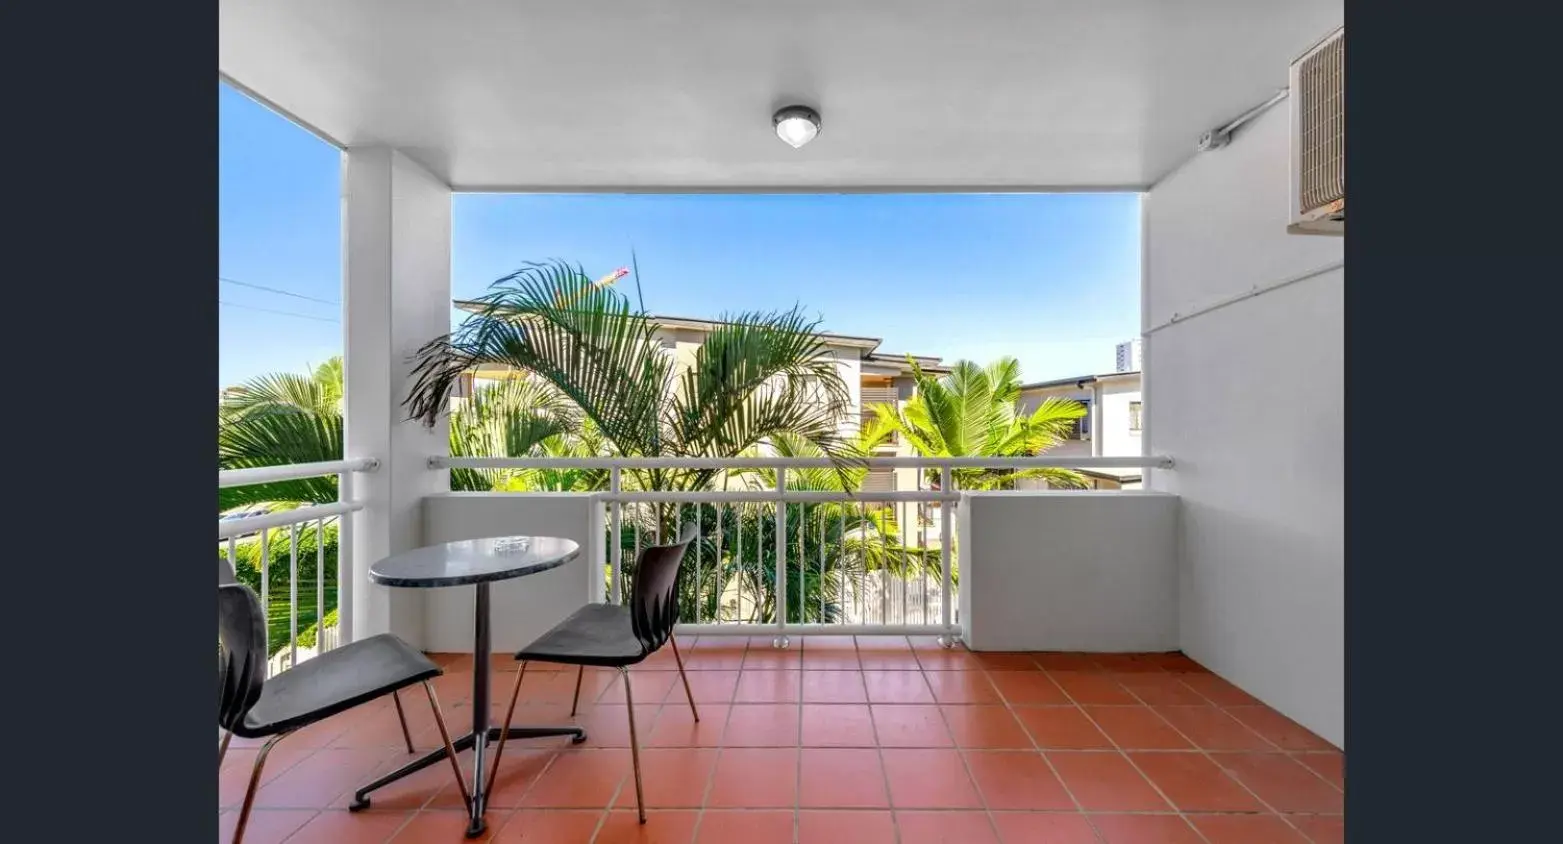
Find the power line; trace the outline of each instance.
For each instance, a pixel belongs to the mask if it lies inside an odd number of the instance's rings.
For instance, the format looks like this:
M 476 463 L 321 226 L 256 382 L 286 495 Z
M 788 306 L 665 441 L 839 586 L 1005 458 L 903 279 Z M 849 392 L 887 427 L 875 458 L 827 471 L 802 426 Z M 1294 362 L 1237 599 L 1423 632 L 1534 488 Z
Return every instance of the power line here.
M 340 305 L 338 301 L 323 299 L 280 289 L 219 276 L 219 281 L 235 285 L 264 291 L 328 305 Z
M 260 312 L 306 319 L 332 323 L 338 323 L 338 319 L 317 316 L 240 304 L 219 300 L 219 304 L 224 306 L 256 311 Z

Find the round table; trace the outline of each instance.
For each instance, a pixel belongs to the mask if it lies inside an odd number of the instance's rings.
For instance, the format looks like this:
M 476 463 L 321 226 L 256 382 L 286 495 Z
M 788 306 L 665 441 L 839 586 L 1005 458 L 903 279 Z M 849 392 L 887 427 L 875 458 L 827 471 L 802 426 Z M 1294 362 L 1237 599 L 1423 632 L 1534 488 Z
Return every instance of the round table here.
M 472 731 L 451 742 L 456 751 L 473 749 L 473 768 L 467 837 L 476 837 L 484 833 L 487 785 L 484 781 L 484 753 L 487 743 L 498 740 L 502 728 L 489 725 L 490 681 L 490 584 L 495 581 L 524 577 L 561 566 L 579 556 L 579 545 L 570 539 L 542 536 L 514 536 L 452 542 L 416 549 L 375 562 L 368 573 L 371 583 L 400 588 L 438 588 L 471 585 L 475 587 L 472 708 Z M 358 810 L 369 807 L 369 793 L 447 758 L 443 747 L 358 789 L 349 809 Z M 509 726 L 509 739 L 571 736 L 576 744 L 586 740 L 585 730 L 576 726 Z

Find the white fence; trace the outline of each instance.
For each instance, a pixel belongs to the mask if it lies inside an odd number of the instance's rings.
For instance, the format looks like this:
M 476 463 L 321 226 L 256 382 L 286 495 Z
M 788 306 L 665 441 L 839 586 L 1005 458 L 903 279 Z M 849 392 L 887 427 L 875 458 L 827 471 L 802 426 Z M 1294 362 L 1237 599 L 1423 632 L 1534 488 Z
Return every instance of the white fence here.
M 277 510 L 258 515 L 218 519 L 219 554 L 225 552 L 230 570 L 238 572 L 241 547 L 254 545 L 258 571 L 260 600 L 266 620 L 268 654 L 273 644 L 271 625 L 276 604 L 271 595 L 271 551 L 274 543 L 287 542 L 289 550 L 286 584 L 288 629 L 280 651 L 270 656 L 267 673 L 272 674 L 335 647 L 350 636 L 352 583 L 350 575 L 351 528 L 344 515 L 363 508 L 351 496 L 353 473 L 376 471 L 378 460 L 363 459 L 302 464 L 219 472 L 218 487 L 225 488 L 334 475 L 338 477 L 338 502 Z M 313 644 L 300 645 L 300 586 L 308 590 L 302 597 L 306 607 L 313 602 L 315 634 Z M 334 596 L 328 594 L 326 553 L 328 524 L 336 527 L 337 561 Z M 300 577 L 300 541 L 313 537 L 315 548 L 315 575 L 309 584 Z M 327 616 L 331 608 L 337 609 L 337 623 L 326 627 Z
M 780 645 L 791 635 L 858 634 L 939 635 L 948 642 L 959 636 L 959 558 L 953 531 L 959 497 L 956 469 L 1110 468 L 1171 468 L 1171 459 L 1146 457 L 994 458 L 883 457 L 859 459 L 844 465 L 860 469 L 917 469 L 918 490 L 876 493 L 819 483 L 820 473 L 803 483 L 801 470 L 832 470 L 838 465 L 824 458 L 603 458 L 433 458 L 430 467 L 481 469 L 606 469 L 610 488 L 593 494 L 602 506 L 596 510 L 598 547 L 585 549 L 604 569 L 601 598 L 618 603 L 626 597 L 625 558 L 633 563 L 642 548 L 670 541 L 684 523 L 698 525 L 696 538 L 687 556 L 681 632 L 703 635 L 775 635 Z M 653 489 L 652 470 L 702 470 L 714 473 L 708 489 Z M 937 471 L 937 483 L 923 490 L 922 477 Z

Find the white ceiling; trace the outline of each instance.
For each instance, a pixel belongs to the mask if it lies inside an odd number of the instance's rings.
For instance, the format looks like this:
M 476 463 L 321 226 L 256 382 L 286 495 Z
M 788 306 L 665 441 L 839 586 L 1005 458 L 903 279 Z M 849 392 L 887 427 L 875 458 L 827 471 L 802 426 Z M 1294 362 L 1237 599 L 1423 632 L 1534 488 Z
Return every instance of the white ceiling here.
M 389 144 L 402 148 L 459 190 L 775 189 L 1073 189 L 1146 187 L 1191 156 L 1197 136 L 1263 100 L 1286 83 L 1288 61 L 1340 24 L 1343 0 L 665 0 L 464 0 L 221 0 L 220 71 L 230 80 L 342 145 Z M 773 136 L 769 115 L 794 100 L 819 109 L 824 131 L 810 146 L 794 151 Z

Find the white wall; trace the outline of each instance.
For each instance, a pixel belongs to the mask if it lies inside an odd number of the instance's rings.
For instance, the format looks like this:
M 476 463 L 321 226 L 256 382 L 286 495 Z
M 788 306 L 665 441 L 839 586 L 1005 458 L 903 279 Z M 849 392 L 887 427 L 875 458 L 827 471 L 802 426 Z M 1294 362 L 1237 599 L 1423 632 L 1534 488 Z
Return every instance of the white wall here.
M 592 534 L 592 507 L 589 495 L 572 493 L 540 493 L 512 494 L 447 492 L 422 499 L 422 533 L 427 543 L 523 534 L 561 536 L 581 544 L 582 556 L 558 568 L 519 579 L 494 583 L 491 589 L 492 647 L 496 655 L 521 649 L 575 610 L 590 601 L 593 571 L 599 583 L 603 576 L 602 566 L 589 564 L 587 558 L 600 555 L 600 547 L 589 544 Z M 437 652 L 472 652 L 474 587 L 466 586 L 417 591 L 422 594 L 426 650 Z
M 352 495 L 366 507 L 351 518 L 351 600 L 344 603 L 345 621 L 355 639 L 392 631 L 416 646 L 423 645 L 422 601 L 415 592 L 369 584 L 366 571 L 379 559 L 420 545 L 420 503 L 423 495 L 449 489 L 448 472 L 429 469 L 428 457 L 448 454 L 448 429 L 445 420 L 430 429 L 408 418 L 402 403 L 412 384 L 410 359 L 422 344 L 449 331 L 451 198 L 449 187 L 399 152 L 385 147 L 354 147 L 344 154 L 343 183 L 345 276 L 344 310 L 345 455 L 352 458 L 375 457 L 382 461 L 380 471 L 355 476 Z
M 959 603 L 965 641 L 974 650 L 1051 650 L 1096 652 L 1171 651 L 1178 647 L 1177 497 L 1159 493 L 1070 491 L 1000 492 L 963 493 L 958 515 Z
M 1191 657 L 1339 746 L 1344 747 L 1343 546 L 1343 271 L 1329 268 L 1344 259 L 1342 239 L 1287 235 L 1289 123 L 1284 105 L 1271 110 L 1237 134 L 1230 147 L 1199 156 L 1153 188 L 1145 201 L 1147 258 L 1145 306 L 1148 451 L 1176 459 L 1174 471 L 1151 471 L 1149 488 L 1175 492 L 1183 499 L 1180 575 L 1181 646 Z M 1321 270 L 1309 278 L 1201 314 L 1197 312 L 1223 299 Z M 1191 316 L 1168 325 L 1174 314 Z
M 1130 403 L 1143 400 L 1138 379 L 1120 381 L 1107 380 L 1099 384 L 1099 431 L 1093 432 L 1093 436 L 1101 438 L 1101 456 L 1137 456 L 1142 454 L 1142 433 L 1131 430 Z

